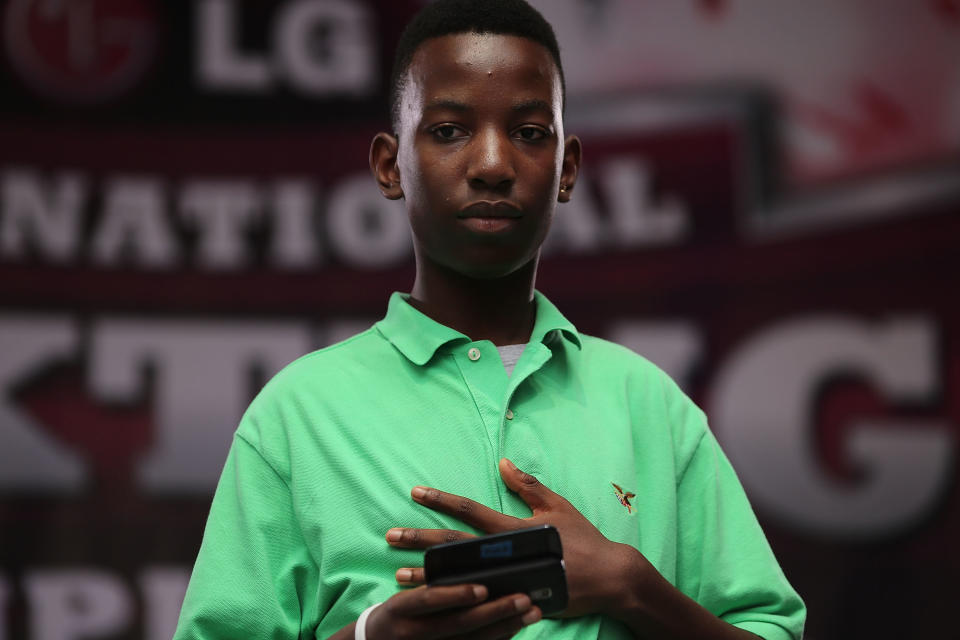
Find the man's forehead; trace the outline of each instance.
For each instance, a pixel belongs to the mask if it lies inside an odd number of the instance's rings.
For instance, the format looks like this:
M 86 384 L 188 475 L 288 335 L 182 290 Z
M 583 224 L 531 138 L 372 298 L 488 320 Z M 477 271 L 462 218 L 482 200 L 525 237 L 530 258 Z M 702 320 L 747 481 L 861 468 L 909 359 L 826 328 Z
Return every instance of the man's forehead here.
M 454 81 L 475 74 L 512 72 L 528 75 L 531 80 L 541 79 L 550 82 L 559 82 L 559 71 L 548 50 L 542 45 L 532 40 L 518 36 L 486 33 L 460 33 L 431 38 L 425 41 L 415 51 L 407 71 L 408 79 L 423 82 L 436 79 L 445 82 Z
M 540 43 L 526 37 L 509 34 L 465 32 L 429 38 L 419 45 L 411 59 L 411 64 L 419 59 L 440 62 L 447 61 L 454 62 L 504 64 L 524 62 L 543 65 L 544 70 L 556 71 L 556 65 L 548 49 Z M 441 59 L 434 58 L 433 52 L 443 51 L 446 55 Z
M 551 111 L 561 98 L 559 71 L 549 52 L 543 45 L 523 37 L 498 34 L 461 33 L 442 36 L 424 41 L 416 51 L 406 72 L 406 80 L 403 84 L 404 103 L 416 102 L 420 107 L 441 106 L 445 103 L 455 109 L 458 102 L 466 104 L 465 97 L 479 86 L 489 85 L 491 91 L 496 90 L 507 77 L 521 82 L 525 89 L 519 94 L 510 96 L 512 108 L 529 110 L 546 106 Z

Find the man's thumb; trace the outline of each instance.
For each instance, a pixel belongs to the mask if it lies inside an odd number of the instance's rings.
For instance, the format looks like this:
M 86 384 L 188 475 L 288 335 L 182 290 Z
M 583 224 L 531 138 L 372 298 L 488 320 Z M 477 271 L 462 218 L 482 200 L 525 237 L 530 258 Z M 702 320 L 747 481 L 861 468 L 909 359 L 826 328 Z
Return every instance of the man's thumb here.
M 549 506 L 549 498 L 554 494 L 535 477 L 520 470 L 508 458 L 502 458 L 499 463 L 500 474 L 507 486 L 521 497 L 532 510 L 546 510 Z

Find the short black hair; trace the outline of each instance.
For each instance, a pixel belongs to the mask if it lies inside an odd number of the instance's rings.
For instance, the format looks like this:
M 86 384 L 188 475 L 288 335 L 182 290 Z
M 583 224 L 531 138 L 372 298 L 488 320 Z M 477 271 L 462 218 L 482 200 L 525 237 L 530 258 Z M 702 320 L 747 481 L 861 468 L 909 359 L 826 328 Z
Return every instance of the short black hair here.
M 553 28 L 538 11 L 524 0 L 437 0 L 423 8 L 408 24 L 402 33 L 397 46 L 390 82 L 389 103 L 391 123 L 396 133 L 399 122 L 399 104 L 405 81 L 407 71 L 417 48 L 426 40 L 446 35 L 465 33 L 509 35 L 522 37 L 540 44 L 547 49 L 554 61 L 559 73 L 563 100 L 565 104 L 565 82 L 559 47 Z

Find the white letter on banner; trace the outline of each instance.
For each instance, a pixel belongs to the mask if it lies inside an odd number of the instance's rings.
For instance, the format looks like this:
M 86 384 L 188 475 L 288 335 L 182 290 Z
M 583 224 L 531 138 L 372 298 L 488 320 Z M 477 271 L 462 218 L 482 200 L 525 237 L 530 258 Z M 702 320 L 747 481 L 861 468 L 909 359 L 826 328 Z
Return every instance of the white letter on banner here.
M 710 413 L 715 430 L 749 494 L 760 509 L 793 525 L 828 535 L 874 536 L 904 529 L 926 515 L 948 481 L 954 441 L 946 425 L 900 419 L 862 421 L 854 427 L 847 453 L 867 475 L 856 487 L 831 480 L 820 468 L 812 434 L 815 391 L 834 373 L 858 374 L 871 383 L 892 403 L 930 401 L 937 391 L 933 328 L 925 321 L 914 318 L 898 318 L 876 326 L 840 318 L 823 317 L 790 322 L 771 328 L 736 351 L 718 374 Z
M 316 196 L 312 185 L 305 181 L 284 181 L 275 185 L 272 194 L 272 229 L 270 251 L 271 261 L 279 267 L 290 269 L 299 269 L 311 267 L 318 261 L 319 255 L 317 244 L 318 231 L 314 224 L 314 211 Z
M 608 205 L 608 210 L 613 224 L 612 239 L 615 244 L 631 247 L 675 243 L 689 230 L 689 216 L 683 203 L 676 196 L 664 196 L 656 203 L 652 196 L 650 171 L 645 164 L 633 157 L 620 157 L 608 161 L 602 166 L 599 174 Z
M 200 0 L 197 4 L 197 13 L 195 39 L 197 46 L 198 63 L 197 70 L 198 79 L 204 88 L 249 91 L 256 91 L 266 89 L 271 81 L 269 65 L 266 60 L 251 55 L 245 56 L 234 48 L 234 36 L 237 31 L 235 2 L 228 0 Z
M 75 326 L 68 319 L 48 316 L 30 316 L 0 315 L 0 489 L 33 491 L 42 490 L 73 491 L 80 489 L 85 477 L 86 470 L 81 458 L 54 439 L 28 415 L 13 404 L 10 395 L 11 389 L 51 364 L 75 356 L 78 348 L 78 338 Z
M 274 48 L 289 80 L 297 87 L 307 93 L 318 95 L 336 93 L 358 95 L 369 95 L 375 90 L 377 78 L 376 57 L 376 41 L 372 34 L 372 20 L 363 4 L 344 0 L 298 0 L 287 5 L 275 23 Z
M 339 183 L 330 198 L 327 217 L 328 230 L 331 245 L 348 265 L 365 268 L 379 268 L 394 265 L 407 257 L 413 249 L 409 225 L 401 202 L 385 200 L 367 175 L 358 175 Z
M 23 580 L 30 604 L 30 618 L 31 637 L 37 640 L 78 640 L 82 638 L 111 636 L 122 631 L 132 622 L 132 599 L 125 585 L 118 579 L 101 571 L 92 569 L 73 570 L 37 570 L 27 573 Z
M 242 182 L 219 182 L 195 181 L 185 185 L 180 197 L 181 214 L 183 218 L 195 222 L 200 230 L 198 246 L 200 264 L 210 268 L 219 269 L 239 268 L 246 264 L 249 256 L 245 234 L 260 212 L 263 204 L 260 192 L 253 184 Z
M 162 182 L 154 179 L 129 177 L 118 177 L 107 181 L 102 219 L 92 238 L 91 255 L 93 262 L 103 265 L 117 265 L 127 257 L 127 262 L 147 267 L 159 268 L 173 266 L 178 257 L 177 244 L 169 227 L 165 206 L 165 196 Z
M 0 201 L 0 257 L 19 258 L 26 255 L 32 245 L 41 257 L 58 262 L 69 262 L 75 259 L 80 242 L 80 219 L 86 191 L 84 181 L 77 173 L 61 173 L 47 185 L 36 173 L 23 170 L 11 170 L 3 173 Z
M 267 378 L 311 348 L 308 327 L 290 323 L 240 323 L 147 321 L 106 319 L 93 326 L 89 380 L 94 395 L 105 401 L 123 402 L 139 397 L 146 379 L 145 368 L 154 367 L 155 433 L 153 445 L 140 470 L 140 479 L 143 486 L 152 491 L 203 493 L 214 489 L 237 423 L 256 389 L 251 389 L 251 375 L 258 370 Z
M 188 569 L 181 567 L 151 567 L 141 573 L 139 580 L 144 602 L 143 640 L 169 640 L 173 637 L 189 580 L 190 573 Z

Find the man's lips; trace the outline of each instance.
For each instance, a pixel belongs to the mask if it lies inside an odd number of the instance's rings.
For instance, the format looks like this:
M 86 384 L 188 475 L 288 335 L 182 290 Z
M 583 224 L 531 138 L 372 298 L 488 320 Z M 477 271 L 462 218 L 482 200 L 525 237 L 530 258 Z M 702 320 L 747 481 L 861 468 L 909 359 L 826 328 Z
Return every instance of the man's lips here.
M 519 218 L 522 214 L 521 209 L 516 205 L 508 201 L 477 201 L 464 206 L 458 213 L 457 218 Z

